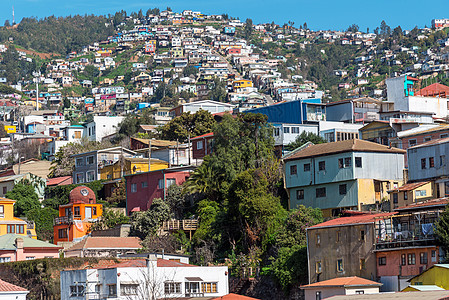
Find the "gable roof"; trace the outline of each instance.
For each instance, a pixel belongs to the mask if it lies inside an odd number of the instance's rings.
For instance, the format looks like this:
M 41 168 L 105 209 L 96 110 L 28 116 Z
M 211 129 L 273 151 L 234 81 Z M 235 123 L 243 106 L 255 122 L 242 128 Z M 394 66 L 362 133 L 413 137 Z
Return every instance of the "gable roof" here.
M 348 140 L 335 142 L 312 145 L 304 149 L 285 159 L 286 160 L 291 160 L 303 158 L 307 158 L 327 155 L 340 153 L 347 152 L 372 152 L 395 153 L 404 154 L 407 152 L 404 150 L 387 146 L 372 142 L 358 139 Z
M 415 203 L 408 204 L 408 205 L 396 208 L 395 211 L 403 210 L 407 210 L 420 209 L 428 207 L 440 207 L 444 208 L 448 203 L 449 205 L 449 198 L 445 197 L 447 198 L 440 198 L 423 201 L 422 201 Z
M 47 186 L 63 185 L 67 185 L 72 184 L 72 176 L 61 176 L 63 177 L 48 178 L 47 181 Z
M 334 278 L 329 280 L 323 281 L 318 282 L 303 286 L 300 288 L 304 289 L 320 287 L 340 287 L 363 286 L 378 286 L 378 287 L 382 286 L 382 284 L 374 281 L 369 280 L 355 276 L 351 276 L 353 277 L 346 277 Z
M 15 285 L 7 282 L 0 279 L 0 292 L 29 292 L 26 289 Z
M 23 247 L 26 248 L 46 248 L 54 250 L 62 249 L 63 247 L 58 246 L 50 243 L 34 239 L 31 238 L 27 236 L 15 234 L 6 234 L 0 236 L 0 250 L 11 250 L 15 251 L 17 249 L 15 243 L 16 239 L 18 238 L 22 238 L 23 240 Z
M 431 146 L 441 144 L 448 143 L 449 141 L 449 137 L 445 138 L 443 138 L 431 140 L 427 142 L 408 148 L 411 149 L 416 149 L 418 148 Z
M 73 251 L 85 249 L 138 249 L 142 248 L 141 243 L 140 245 L 141 240 L 137 237 L 87 237 L 66 250 L 67 251 Z
M 236 294 L 232 293 L 229 294 L 215 298 L 211 298 L 211 300 L 259 300 L 256 298 L 254 298 L 246 296 Z
M 418 182 L 405 184 L 398 188 L 389 190 L 388 192 L 397 192 L 410 191 L 420 187 L 426 184 L 430 183 L 430 181 L 425 181 L 421 182 Z
M 418 96 L 434 97 L 437 96 L 445 97 L 449 96 L 449 87 L 445 85 L 439 83 L 435 83 L 428 86 L 421 89 L 422 90 L 417 91 L 415 95 Z
M 342 217 L 330 220 L 313 226 L 307 228 L 307 230 L 311 229 L 331 227 L 350 225 L 367 224 L 372 223 L 374 222 L 376 218 L 380 218 L 396 214 L 398 213 L 394 212 L 392 213 L 369 213 L 357 215 L 355 215 L 347 217 Z
M 193 138 L 190 139 L 192 140 L 190 141 L 204 138 L 213 137 L 214 135 L 214 134 L 212 131 L 211 133 L 207 133 L 199 136 L 197 136 Z

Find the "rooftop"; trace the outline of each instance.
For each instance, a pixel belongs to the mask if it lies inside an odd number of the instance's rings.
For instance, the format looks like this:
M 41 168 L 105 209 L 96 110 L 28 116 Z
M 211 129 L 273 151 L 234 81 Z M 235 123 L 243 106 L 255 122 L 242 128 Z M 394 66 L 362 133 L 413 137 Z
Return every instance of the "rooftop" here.
M 358 139 L 348 140 L 335 142 L 312 145 L 296 153 L 285 159 L 286 160 L 292 160 L 296 159 L 314 157 L 327 155 L 346 152 L 375 152 L 392 153 L 396 153 L 405 154 L 407 151 L 400 149 L 386 146 L 376 143 Z
M 373 281 L 369 280 L 355 276 L 351 276 L 353 277 L 345 277 L 335 278 L 323 281 L 318 282 L 303 286 L 301 288 L 305 289 L 309 288 L 324 287 L 340 287 L 363 286 L 379 286 L 379 287 L 383 284 Z
M 436 198 L 438 199 L 433 199 L 410 204 L 400 207 L 396 208 L 395 211 L 404 210 L 421 209 L 427 207 L 431 207 L 438 206 L 445 207 L 448 203 L 449 205 L 449 198 Z
M 433 140 L 423 143 L 422 144 L 411 147 L 408 149 L 416 149 L 418 148 L 431 146 L 441 144 L 448 143 L 449 141 L 449 137 L 447 138 L 442 138 Z
M 201 139 L 202 138 L 213 137 L 214 135 L 214 133 L 212 132 L 210 133 L 209 133 L 198 136 L 191 138 L 191 140 Z
M 369 300 L 398 300 L 402 299 L 407 300 L 420 300 L 424 299 L 429 300 L 439 300 L 446 299 L 449 295 L 449 291 L 427 291 L 415 292 L 417 291 L 409 292 L 383 293 L 370 294 L 366 294 L 360 295 L 361 294 L 347 295 L 342 295 L 334 296 L 328 299 L 335 300 Z
M 15 285 L 7 282 L 0 279 L 0 292 L 28 292 L 26 289 Z
M 23 240 L 23 247 L 26 248 L 46 248 L 61 249 L 62 247 L 42 241 L 34 239 L 31 238 L 23 235 L 13 234 L 6 234 L 0 236 L 0 250 L 11 250 L 15 251 L 16 247 L 15 242 L 17 238 L 22 238 Z
M 350 225 L 365 224 L 374 223 L 375 219 L 384 217 L 396 214 L 397 213 L 366 213 L 364 214 L 360 214 L 347 217 L 342 217 L 330 220 L 307 228 L 308 229 L 324 228 L 328 227 L 341 226 Z
M 387 191 L 389 192 L 397 192 L 410 191 L 420 187 L 426 184 L 430 183 L 430 181 L 424 181 L 426 182 L 421 182 L 409 183 L 402 186 L 398 188 Z
M 141 243 L 140 245 L 141 240 L 137 237 L 88 237 L 75 244 L 71 247 L 66 250 L 69 251 L 73 251 L 85 249 L 113 249 L 111 248 L 120 249 L 138 249 L 142 248 Z

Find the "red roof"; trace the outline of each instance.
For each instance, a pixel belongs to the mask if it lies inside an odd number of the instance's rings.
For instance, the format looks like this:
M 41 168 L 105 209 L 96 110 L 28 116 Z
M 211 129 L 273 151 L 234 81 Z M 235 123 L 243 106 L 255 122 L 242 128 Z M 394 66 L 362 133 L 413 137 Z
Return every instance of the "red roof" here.
M 68 251 L 86 249 L 110 249 L 114 248 L 129 249 L 138 249 L 142 248 L 141 243 L 140 245 L 141 240 L 137 237 L 88 237 L 77 243 L 68 249 Z
M 312 229 L 324 227 L 330 227 L 347 225 L 366 224 L 370 223 L 374 223 L 375 219 L 378 218 L 384 217 L 396 214 L 397 213 L 366 213 L 368 214 L 359 215 L 355 215 L 348 217 L 343 217 L 330 220 L 310 227 L 307 229 Z
M 129 260 L 123 261 L 119 263 L 108 266 L 105 268 L 115 268 L 136 267 L 146 267 L 146 259 L 131 259 L 133 260 Z M 160 259 L 158 257 L 157 262 L 157 267 L 195 267 L 195 265 L 192 265 L 170 260 Z
M 395 210 L 406 210 L 422 208 L 426 207 L 439 206 L 447 206 L 445 205 L 449 204 L 449 198 L 437 198 L 439 199 L 435 199 L 414 203 L 404 206 L 396 208 Z
M 204 134 L 190 139 L 193 140 L 200 139 L 202 138 L 213 137 L 214 135 L 214 133 L 212 132 L 210 133 Z
M 420 187 L 426 184 L 430 183 L 430 181 L 424 181 L 426 182 L 421 182 L 409 183 L 402 186 L 398 188 L 387 191 L 389 192 L 397 192 L 410 191 Z
M 334 278 L 329 280 L 318 282 L 300 287 L 303 288 L 325 287 L 338 287 L 359 286 L 379 286 L 379 287 L 383 284 L 373 281 L 369 280 L 355 276 L 351 276 L 353 277 L 346 277 Z
M 47 186 L 48 186 L 67 185 L 72 184 L 72 176 L 64 176 L 60 177 L 52 178 L 47 179 Z
M 439 96 L 440 97 L 449 97 L 449 87 L 445 85 L 438 83 L 434 83 L 416 92 L 416 95 L 422 96 L 435 97 Z
M 0 292 L 28 292 L 26 289 L 12 284 L 4 281 L 0 279 Z
M 215 298 L 212 298 L 212 300 L 258 300 L 258 298 L 254 298 L 246 296 L 235 294 L 233 293 L 231 293 L 229 294 Z

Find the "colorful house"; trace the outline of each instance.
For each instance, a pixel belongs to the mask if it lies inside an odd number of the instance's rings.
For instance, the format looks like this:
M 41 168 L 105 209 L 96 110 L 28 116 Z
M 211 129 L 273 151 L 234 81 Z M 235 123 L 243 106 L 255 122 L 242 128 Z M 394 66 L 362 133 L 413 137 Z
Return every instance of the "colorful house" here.
M 424 181 L 422 182 L 409 183 L 395 189 L 388 191 L 390 195 L 390 207 L 394 209 L 400 207 L 419 202 L 435 198 L 433 186 L 433 182 L 429 181 Z
M 404 289 L 403 291 L 414 291 L 422 287 L 429 287 L 429 286 L 433 287 L 433 290 L 443 289 L 445 290 L 449 290 L 449 264 L 434 264 L 434 265 L 420 274 L 408 280 L 410 282 L 410 286 Z
M 0 235 L 11 234 L 17 234 L 23 236 L 27 236 L 34 239 L 37 239 L 35 230 L 33 222 L 27 222 L 19 218 L 14 217 L 14 205 L 16 201 L 11 199 L 4 198 L 0 198 Z
M 125 175 L 140 173 L 149 171 L 149 163 L 148 158 L 130 157 L 123 158 L 123 162 L 119 161 L 109 165 L 104 166 L 100 171 L 100 180 L 112 180 L 119 179 Z M 151 158 L 151 171 L 153 171 L 168 168 L 168 162 L 162 160 Z
M 25 236 L 18 234 L 6 234 L 1 236 L 0 237 L 0 262 L 4 262 L 19 261 L 36 259 L 45 258 L 59 258 L 59 251 L 63 248 L 47 242 L 38 240 Z
M 133 174 L 125 176 L 126 182 L 126 210 L 129 216 L 132 212 L 141 211 L 147 211 L 151 206 L 153 199 L 158 198 L 165 199 L 166 192 L 169 187 L 174 184 L 180 185 L 189 177 L 191 172 L 196 168 L 192 166 L 185 167 L 179 167 L 169 168 L 153 171 Z
M 234 92 L 238 92 L 241 88 L 242 89 L 249 87 L 253 87 L 253 82 L 250 80 L 241 79 L 239 80 L 235 80 L 232 85 L 233 89 Z
M 24 288 L 15 285 L 4 281 L 0 279 L 0 288 L 1 286 L 0 293 L 0 299 L 5 299 L 26 300 L 27 294 L 30 292 Z
M 199 159 L 203 159 L 204 156 L 211 154 L 213 149 L 214 133 L 209 133 L 195 137 L 191 139 L 193 151 L 193 158 L 198 160 Z
M 54 220 L 54 243 L 79 241 L 85 237 L 89 232 L 91 223 L 96 221 L 102 215 L 103 209 L 101 204 L 97 204 L 95 193 L 89 188 L 85 186 L 78 186 L 71 191 L 69 195 L 69 203 L 64 205 L 59 205 L 59 217 Z

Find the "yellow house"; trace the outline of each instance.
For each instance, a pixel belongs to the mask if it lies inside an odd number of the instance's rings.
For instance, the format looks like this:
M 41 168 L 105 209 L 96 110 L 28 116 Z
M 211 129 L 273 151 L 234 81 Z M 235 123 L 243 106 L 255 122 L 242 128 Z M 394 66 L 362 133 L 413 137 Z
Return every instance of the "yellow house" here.
M 176 47 L 171 50 L 172 56 L 173 57 L 181 57 L 185 54 L 184 53 L 183 49 L 179 47 Z
M 251 80 L 248 80 L 242 79 L 240 80 L 235 80 L 233 83 L 233 89 L 235 93 L 241 89 L 248 87 L 253 87 L 253 84 Z
M 16 201 L 11 199 L 3 198 L 0 197 L 0 235 L 9 234 L 16 234 L 30 237 L 34 239 L 37 239 L 36 233 L 34 227 L 34 223 L 29 224 L 25 221 L 19 218 L 14 217 L 14 205 Z
M 429 181 L 422 182 L 409 183 L 388 191 L 390 195 L 390 207 L 394 209 L 400 207 L 419 202 L 435 198 L 434 195 L 433 182 Z
M 425 287 L 432 287 L 435 289 L 441 288 L 439 289 L 449 290 L 449 264 L 436 264 L 431 267 L 420 274 L 414 277 L 409 280 L 410 286 L 404 289 L 403 292 L 408 291 L 414 291 L 421 290 Z
M 4 127 L 5 131 L 9 134 L 10 133 L 16 133 L 16 126 L 12 125 L 5 125 Z
M 130 158 L 125 158 L 122 164 L 119 160 L 114 164 L 105 167 L 100 170 L 100 178 L 103 180 L 111 180 L 120 179 L 122 176 L 127 175 L 144 172 L 148 172 L 148 158 L 136 158 L 132 157 Z M 157 159 L 151 158 L 151 171 L 153 171 L 168 168 L 168 162 Z
M 36 107 L 36 100 L 34 99 L 35 100 L 31 99 L 26 99 L 28 100 L 24 100 L 24 104 L 27 106 L 31 106 Z M 42 106 L 42 103 L 39 102 L 39 107 L 41 110 Z

